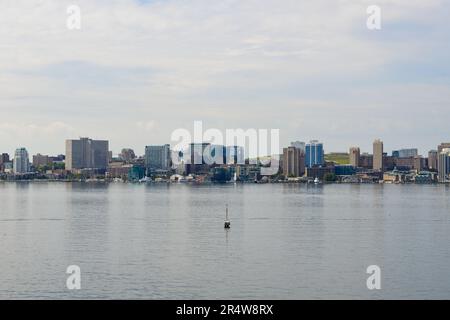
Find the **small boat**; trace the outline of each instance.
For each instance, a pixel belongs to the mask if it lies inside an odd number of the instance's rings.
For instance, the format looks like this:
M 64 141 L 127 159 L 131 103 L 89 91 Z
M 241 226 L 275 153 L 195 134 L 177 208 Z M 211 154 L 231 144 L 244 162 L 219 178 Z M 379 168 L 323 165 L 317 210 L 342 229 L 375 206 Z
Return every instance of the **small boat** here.
M 320 180 L 316 177 L 314 180 L 315 185 L 316 184 L 319 184 L 320 182 Z
M 224 222 L 224 228 L 226 229 L 230 229 L 231 224 L 229 220 L 228 213 L 228 205 L 226 205 L 226 218 Z

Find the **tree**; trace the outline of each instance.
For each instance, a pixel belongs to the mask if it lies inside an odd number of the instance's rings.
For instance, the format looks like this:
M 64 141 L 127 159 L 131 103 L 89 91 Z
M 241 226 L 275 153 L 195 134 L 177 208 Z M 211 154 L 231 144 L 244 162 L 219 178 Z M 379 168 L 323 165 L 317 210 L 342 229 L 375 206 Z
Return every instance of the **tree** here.
M 326 173 L 324 176 L 324 181 L 329 182 L 335 182 L 336 180 L 336 175 L 333 173 Z

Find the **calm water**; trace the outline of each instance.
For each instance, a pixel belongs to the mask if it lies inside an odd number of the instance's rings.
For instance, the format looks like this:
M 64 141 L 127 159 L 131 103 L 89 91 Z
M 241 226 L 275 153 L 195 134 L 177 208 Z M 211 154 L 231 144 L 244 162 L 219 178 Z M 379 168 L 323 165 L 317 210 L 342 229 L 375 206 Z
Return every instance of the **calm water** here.
M 317 186 L 295 185 L 216 185 L 212 186 L 55 183 L 0 183 L 0 298 L 93 298 L 244 299 L 251 298 L 284 299 L 367 298 L 450 298 L 450 188 L 446 186 L 394 185 L 333 185 Z M 373 264 L 380 265 L 382 272 L 382 290 L 370 292 L 366 286 L 366 267 Z M 80 266 L 82 274 L 82 290 L 66 290 L 66 267 L 74 264 Z M 224 231 L 223 224 L 225 203 L 229 203 L 232 226 L 231 231 Z

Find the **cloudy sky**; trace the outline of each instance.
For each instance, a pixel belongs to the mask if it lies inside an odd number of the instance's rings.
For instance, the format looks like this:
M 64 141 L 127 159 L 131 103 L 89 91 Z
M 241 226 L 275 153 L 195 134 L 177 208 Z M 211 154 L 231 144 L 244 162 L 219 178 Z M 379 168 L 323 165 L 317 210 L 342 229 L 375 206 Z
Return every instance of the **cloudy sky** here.
M 16 147 L 24 146 L 32 153 L 55 154 L 64 152 L 64 140 L 81 136 L 110 140 L 111 149 L 116 153 L 123 147 L 133 147 L 138 154 L 143 154 L 145 145 L 169 143 L 171 133 L 178 128 L 193 129 L 193 120 L 202 120 L 205 128 L 279 128 L 282 145 L 294 140 L 318 139 L 324 142 L 326 151 L 346 151 L 350 145 L 358 145 L 365 151 L 371 151 L 371 143 L 376 138 L 384 139 L 386 150 L 417 146 L 422 154 L 445 140 L 450 141 L 450 1 L 439 0 L 185 0 L 0 0 L 0 152 L 12 152 Z M 368 30 L 366 8 L 373 3 L 381 7 L 382 30 Z M 69 30 L 66 25 L 69 5 L 77 5 L 81 10 L 81 30 Z

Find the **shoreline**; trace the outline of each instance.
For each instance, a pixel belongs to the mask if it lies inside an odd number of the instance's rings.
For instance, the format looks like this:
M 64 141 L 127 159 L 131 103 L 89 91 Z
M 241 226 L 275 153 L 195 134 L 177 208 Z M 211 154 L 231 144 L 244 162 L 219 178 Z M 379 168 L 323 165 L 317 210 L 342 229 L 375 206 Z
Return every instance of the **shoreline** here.
M 143 182 L 135 181 L 123 181 L 101 180 L 92 179 L 82 180 L 62 180 L 40 179 L 33 179 L 27 180 L 0 180 L 0 183 L 83 183 L 87 184 L 91 183 L 112 184 L 122 184 L 145 185 L 219 185 L 246 185 L 250 184 L 255 185 L 278 184 L 287 185 L 314 185 L 318 186 L 323 185 L 450 185 L 450 182 L 435 182 L 427 183 L 405 182 L 400 183 L 384 182 L 331 182 L 322 182 L 318 183 L 303 181 L 287 181 L 265 182 L 242 181 L 232 182 L 233 181 L 225 182 L 215 182 L 209 181 L 205 182 L 187 181 L 182 182 L 160 181 L 147 181 Z

